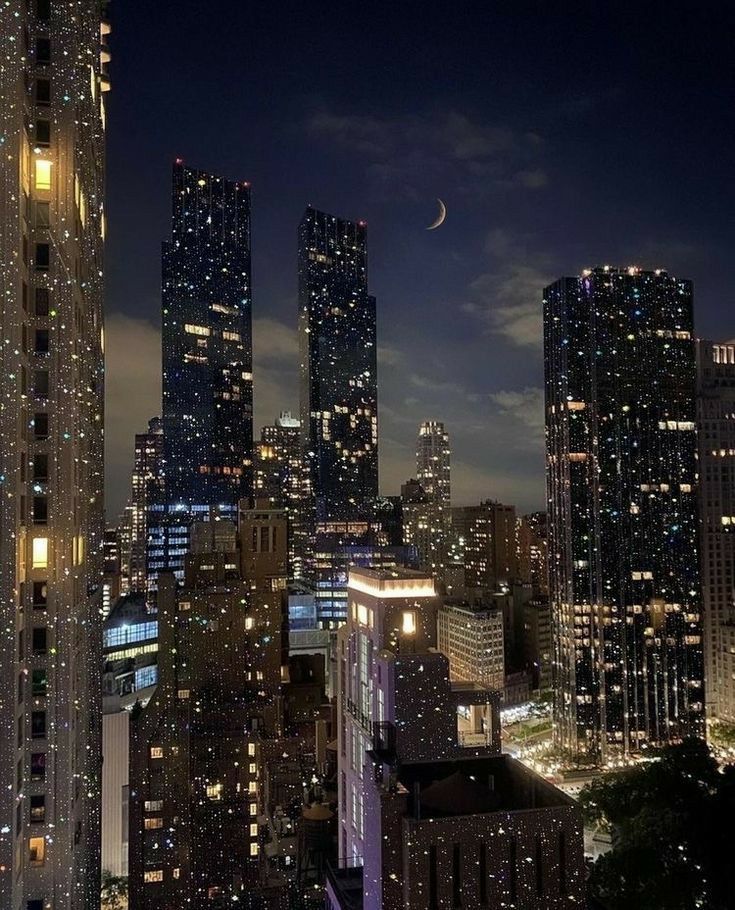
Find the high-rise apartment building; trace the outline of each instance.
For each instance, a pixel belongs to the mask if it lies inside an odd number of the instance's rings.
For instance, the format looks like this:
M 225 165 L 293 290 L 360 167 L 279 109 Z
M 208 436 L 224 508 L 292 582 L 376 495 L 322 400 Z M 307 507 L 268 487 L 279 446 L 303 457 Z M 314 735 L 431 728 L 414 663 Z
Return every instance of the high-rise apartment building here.
M 488 500 L 476 506 L 466 506 L 452 509 L 452 523 L 454 536 L 459 539 L 464 553 L 465 583 L 468 593 L 493 592 L 509 588 L 518 575 L 516 540 L 516 514 L 514 506 Z
M 329 521 L 352 521 L 369 517 L 378 494 L 378 459 L 376 317 L 375 298 L 368 294 L 367 271 L 367 228 L 365 222 L 349 222 L 308 207 L 300 223 L 298 240 L 301 427 L 313 498 L 314 524 Z
M 650 745 L 703 731 L 702 601 L 698 559 L 696 385 L 691 283 L 666 273 L 605 267 L 585 272 L 581 277 L 562 278 L 544 291 L 544 325 L 551 610 L 554 624 L 554 709 L 556 744 L 569 753 L 603 761 L 614 752 L 633 753 Z
M 131 910 L 171 910 L 185 906 L 198 908 L 244 902 L 260 884 L 264 860 L 259 819 L 264 801 L 256 754 L 261 731 L 271 731 L 280 724 L 280 689 L 284 659 L 282 595 L 286 585 L 286 514 L 257 504 L 255 509 L 243 508 L 238 530 L 227 520 L 193 524 L 184 586 L 177 589 L 172 572 L 161 573 L 158 592 L 159 660 L 158 688 L 145 709 L 131 722 L 130 888 Z
M 451 454 L 448 434 L 442 422 L 436 421 L 426 421 L 421 423 L 418 436 L 416 457 L 417 471 L 416 477 L 430 500 L 441 504 L 448 510 L 451 504 L 450 462 Z
M 147 590 L 147 550 L 149 510 L 153 504 L 164 504 L 164 469 L 163 432 L 161 419 L 157 417 L 150 419 L 147 433 L 136 434 L 135 441 L 134 466 L 132 476 L 130 508 L 130 524 L 129 589 L 135 593 Z
M 103 297 L 105 93 L 109 87 L 103 3 L 87 0 L 70 4 L 8 0 L 0 15 L 0 142 L 0 300 L 2 401 L 0 420 L 0 626 L 0 907 L 26 910 L 87 908 L 99 901 L 100 724 L 99 715 L 100 612 L 103 518 Z
M 697 418 L 699 434 L 699 460 L 704 634 L 705 688 L 708 713 L 729 722 L 735 721 L 735 691 L 733 680 L 732 622 L 735 617 L 735 342 L 717 343 L 702 340 L 697 343 L 698 379 Z
M 547 516 L 546 512 L 535 512 L 520 517 L 517 521 L 517 546 L 518 578 L 525 584 L 531 585 L 535 593 L 546 595 L 548 591 L 548 565 Z
M 301 442 L 301 423 L 288 412 L 282 412 L 273 424 L 262 428 L 260 441 L 255 448 L 255 497 L 265 498 L 273 505 L 284 509 L 288 517 L 289 531 L 289 577 L 293 580 L 302 579 L 304 572 L 304 560 L 308 544 L 307 511 L 309 496 L 308 478 L 304 469 L 304 460 Z

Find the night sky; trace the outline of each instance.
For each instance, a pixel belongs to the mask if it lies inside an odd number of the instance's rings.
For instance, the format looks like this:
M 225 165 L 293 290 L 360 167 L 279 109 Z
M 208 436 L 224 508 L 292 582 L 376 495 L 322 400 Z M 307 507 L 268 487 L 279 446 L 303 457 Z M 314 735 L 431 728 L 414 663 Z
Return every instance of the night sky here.
M 252 184 L 255 434 L 282 409 L 298 410 L 296 228 L 307 203 L 349 219 L 367 219 L 370 256 L 369 283 L 378 305 L 381 490 L 390 495 L 415 471 L 415 435 L 421 419 L 444 419 L 451 436 L 453 501 L 459 505 L 491 496 L 529 510 L 543 506 L 541 288 L 556 277 L 598 264 L 657 266 L 694 281 L 698 333 L 720 339 L 735 337 L 733 253 L 735 246 L 735 7 L 729 2 L 522 2 L 321 2 L 116 0 L 112 4 L 112 93 L 108 96 L 107 435 L 108 517 L 112 521 L 127 497 L 135 434 L 160 410 L 160 244 L 169 232 L 172 159 Z M 437 196 L 447 202 L 447 222 L 434 232 L 424 230 L 437 216 Z

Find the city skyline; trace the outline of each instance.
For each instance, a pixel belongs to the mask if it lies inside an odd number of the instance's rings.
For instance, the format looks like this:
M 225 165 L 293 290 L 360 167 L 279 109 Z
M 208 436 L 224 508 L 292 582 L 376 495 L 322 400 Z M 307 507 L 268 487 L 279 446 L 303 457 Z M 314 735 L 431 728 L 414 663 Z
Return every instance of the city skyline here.
M 159 289 L 157 245 L 166 228 L 168 169 L 176 156 L 229 177 L 252 181 L 255 423 L 257 430 L 283 409 L 297 413 L 295 226 L 306 204 L 369 224 L 372 288 L 385 316 L 378 326 L 381 393 L 381 491 L 394 494 L 412 469 L 415 424 L 424 419 L 444 420 L 454 442 L 454 500 L 471 503 L 474 489 L 529 510 L 543 506 L 542 378 L 539 293 L 549 281 L 605 262 L 665 268 L 694 279 L 698 299 L 697 334 L 724 339 L 735 336 L 735 320 L 728 314 L 731 189 L 724 145 L 720 141 L 733 112 L 717 102 L 733 83 L 721 18 L 714 28 L 711 10 L 662 18 L 636 4 L 616 4 L 616 11 L 583 11 L 561 17 L 520 4 L 508 12 L 484 7 L 437 18 L 432 10 L 391 9 L 390 43 L 377 38 L 387 23 L 379 7 L 350 25 L 343 15 L 325 16 L 316 36 L 303 12 L 276 23 L 268 9 L 246 12 L 216 4 L 204 20 L 187 7 L 152 11 L 141 4 L 116 15 L 115 68 L 125 77 L 110 118 L 109 334 L 113 342 L 126 334 L 136 341 L 127 355 L 110 345 L 109 416 L 121 418 L 108 436 L 109 480 L 114 484 L 130 463 L 130 439 L 156 411 L 148 351 L 155 350 Z M 351 49 L 361 46 L 365 33 L 380 50 L 380 73 Z M 159 65 L 187 87 L 186 102 L 154 76 Z M 424 231 L 435 217 L 437 195 L 447 203 L 447 220 L 437 231 Z M 235 27 L 224 36 L 214 27 L 220 11 Z M 229 35 L 241 32 L 248 53 L 235 53 Z M 208 79 L 194 78 L 190 60 L 199 58 Z M 693 160 L 708 160 L 707 175 L 692 166 Z M 308 89 L 293 74 L 309 69 Z M 689 63 L 685 69 L 671 47 L 681 48 Z M 141 406 L 137 420 L 130 399 Z

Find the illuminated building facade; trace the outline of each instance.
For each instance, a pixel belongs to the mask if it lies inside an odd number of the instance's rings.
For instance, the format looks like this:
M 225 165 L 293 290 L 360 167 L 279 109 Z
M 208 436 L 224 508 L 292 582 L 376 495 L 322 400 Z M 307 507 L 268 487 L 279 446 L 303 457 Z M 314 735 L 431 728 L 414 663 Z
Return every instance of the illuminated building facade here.
M 234 519 L 239 498 L 253 494 L 251 286 L 250 263 L 250 184 L 230 181 L 216 175 L 188 167 L 178 158 L 173 167 L 172 210 L 172 237 L 162 247 L 162 309 L 164 498 L 151 497 L 148 513 L 147 570 L 149 592 L 156 589 L 158 571 L 171 568 L 181 582 L 191 522 L 208 520 L 212 514 Z
M 509 588 L 518 575 L 516 540 L 516 515 L 514 506 L 488 500 L 476 506 L 457 507 L 452 510 L 453 533 L 461 542 L 464 555 L 465 584 L 468 593 L 493 592 Z
M 160 418 L 153 418 L 149 421 L 148 432 L 135 435 L 135 447 L 130 506 L 130 524 L 129 589 L 134 592 L 146 591 L 147 586 L 147 549 L 149 510 L 154 503 L 164 503 L 164 467 L 163 430 Z
M 554 712 L 556 745 L 568 753 L 604 762 L 611 753 L 634 753 L 649 745 L 703 732 L 703 664 L 697 504 L 696 380 L 691 282 L 658 272 L 604 267 L 585 272 L 582 277 L 562 278 L 544 291 L 547 462 L 551 607 L 554 626 Z
M 261 881 L 264 859 L 259 821 L 264 797 L 256 753 L 262 730 L 277 730 L 284 654 L 282 596 L 287 582 L 287 522 L 284 512 L 258 507 L 241 511 L 239 535 L 230 521 L 193 524 L 184 586 L 177 589 L 172 572 L 161 573 L 158 590 L 159 654 L 159 684 L 146 709 L 131 718 L 130 838 L 129 857 L 131 910 L 172 910 L 229 905 L 253 895 Z
M 351 568 L 348 582 L 349 608 L 347 620 L 337 633 L 338 683 L 338 745 L 339 785 L 338 840 L 340 860 L 358 862 L 363 857 L 367 829 L 373 820 L 365 811 L 366 753 L 373 748 L 395 753 L 397 761 L 437 760 L 463 754 L 481 754 L 499 750 L 498 699 L 484 687 L 471 684 L 454 688 L 450 682 L 448 657 L 436 650 L 438 599 L 431 574 L 404 569 L 384 570 Z
M 701 528 L 705 671 L 705 687 L 708 715 L 735 723 L 735 678 L 732 674 L 735 652 L 733 648 L 732 622 L 735 617 L 735 341 L 719 343 L 701 340 L 697 343 L 699 456 Z
M 548 595 L 548 569 L 547 516 L 546 512 L 537 512 L 521 516 L 517 521 L 517 555 L 518 577 L 521 582 L 531 585 L 535 594 Z
M 438 648 L 449 660 L 451 678 L 475 682 L 493 690 L 503 690 L 505 681 L 504 634 L 504 619 L 502 611 L 490 605 L 476 604 L 450 600 L 443 603 L 438 612 L 437 634 Z
M 417 467 L 417 479 L 430 500 L 441 504 L 449 511 L 451 504 L 450 464 L 451 454 L 448 434 L 442 422 L 434 421 L 424 421 L 419 428 L 416 459 Z
M 0 906 L 25 910 L 87 908 L 99 902 L 100 774 L 99 673 L 103 513 L 103 304 L 105 92 L 109 88 L 107 34 L 102 2 L 83 0 L 74 4 L 7 0 L 0 14 L 0 198 L 0 309 L 2 397 L 0 419 L 0 689 Z
M 364 222 L 349 222 L 308 207 L 300 223 L 298 249 L 301 426 L 312 490 L 315 522 L 364 520 L 369 517 L 378 494 L 377 367 L 376 358 L 376 300 L 367 293 L 367 228 Z
M 272 505 L 285 509 L 289 524 L 289 576 L 293 581 L 303 578 L 305 554 L 308 546 L 307 507 L 309 494 L 308 479 L 305 472 L 301 436 L 301 423 L 288 412 L 282 412 L 273 424 L 262 428 L 260 441 L 255 447 L 255 497 L 266 498 Z

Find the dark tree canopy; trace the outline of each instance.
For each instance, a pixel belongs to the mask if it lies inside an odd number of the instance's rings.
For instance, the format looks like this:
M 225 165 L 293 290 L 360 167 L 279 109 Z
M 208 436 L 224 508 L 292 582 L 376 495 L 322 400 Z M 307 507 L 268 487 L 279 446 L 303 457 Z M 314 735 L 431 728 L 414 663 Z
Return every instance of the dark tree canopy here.
M 704 741 L 694 739 L 665 749 L 657 760 L 612 774 L 593 783 L 582 792 L 581 801 L 588 819 L 610 828 L 614 848 L 596 861 L 592 868 L 590 885 L 593 893 L 609 910 L 675 910 L 725 910 L 734 906 L 735 896 L 735 768 L 729 767 L 722 773 Z

